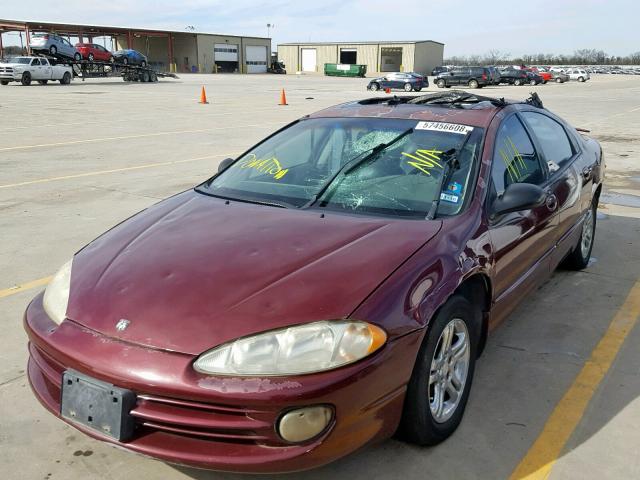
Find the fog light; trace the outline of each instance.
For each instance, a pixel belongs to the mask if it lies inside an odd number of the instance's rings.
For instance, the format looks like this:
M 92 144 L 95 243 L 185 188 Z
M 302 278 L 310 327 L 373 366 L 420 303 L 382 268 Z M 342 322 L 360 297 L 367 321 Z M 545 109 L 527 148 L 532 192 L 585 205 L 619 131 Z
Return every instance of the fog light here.
M 306 441 L 318 435 L 325 429 L 332 419 L 332 409 L 325 406 L 315 406 L 302 408 L 290 411 L 281 417 L 278 426 L 278 431 L 280 435 L 285 441 L 294 443 Z

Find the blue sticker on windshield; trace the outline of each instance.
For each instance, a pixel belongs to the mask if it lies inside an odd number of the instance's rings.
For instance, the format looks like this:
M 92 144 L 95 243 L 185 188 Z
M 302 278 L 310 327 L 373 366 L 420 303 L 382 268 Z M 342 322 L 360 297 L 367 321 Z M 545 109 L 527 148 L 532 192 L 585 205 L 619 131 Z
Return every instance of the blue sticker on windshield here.
M 443 191 L 440 196 L 440 200 L 451 203 L 457 204 L 462 194 L 462 186 L 459 182 L 454 182 L 449 184 L 446 190 Z

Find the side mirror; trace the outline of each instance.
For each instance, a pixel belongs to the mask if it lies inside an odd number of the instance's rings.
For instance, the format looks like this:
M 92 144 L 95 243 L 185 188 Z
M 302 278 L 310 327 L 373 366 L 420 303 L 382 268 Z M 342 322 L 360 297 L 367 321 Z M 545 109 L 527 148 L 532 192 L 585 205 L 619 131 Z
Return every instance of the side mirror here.
M 513 183 L 507 187 L 503 194 L 495 199 L 492 206 L 492 215 L 499 215 L 511 212 L 521 211 L 537 207 L 544 203 L 547 195 L 543 189 L 537 185 L 525 183 Z
M 231 158 L 227 158 L 223 160 L 222 160 L 219 165 L 218 168 L 218 173 L 220 173 L 228 168 L 235 160 Z

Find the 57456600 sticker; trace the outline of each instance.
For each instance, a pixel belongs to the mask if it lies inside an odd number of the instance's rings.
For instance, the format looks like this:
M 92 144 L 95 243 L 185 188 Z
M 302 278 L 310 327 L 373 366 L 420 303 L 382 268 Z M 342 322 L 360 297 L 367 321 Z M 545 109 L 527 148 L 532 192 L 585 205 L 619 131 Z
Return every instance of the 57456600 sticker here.
M 440 122 L 425 121 L 421 121 L 416 125 L 415 130 L 425 130 L 446 132 L 460 134 L 465 135 L 473 131 L 474 127 L 466 125 L 450 123 Z

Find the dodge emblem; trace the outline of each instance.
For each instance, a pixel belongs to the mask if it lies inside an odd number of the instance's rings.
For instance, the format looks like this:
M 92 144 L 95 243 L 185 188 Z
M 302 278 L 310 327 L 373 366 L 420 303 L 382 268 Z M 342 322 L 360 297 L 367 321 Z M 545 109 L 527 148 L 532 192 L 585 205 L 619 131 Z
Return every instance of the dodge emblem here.
M 115 329 L 120 332 L 126 330 L 130 323 L 130 321 L 125 319 L 120 319 L 117 323 Z

